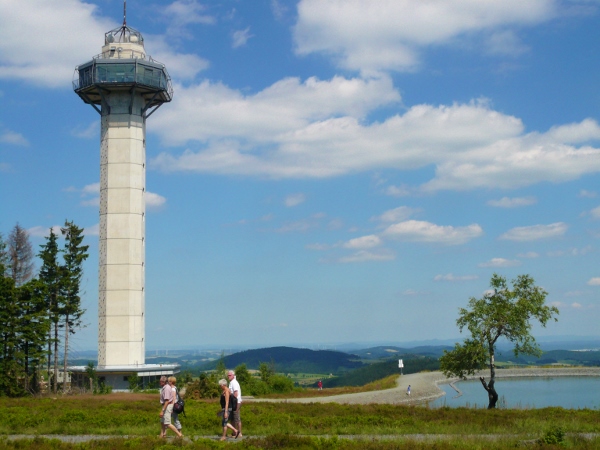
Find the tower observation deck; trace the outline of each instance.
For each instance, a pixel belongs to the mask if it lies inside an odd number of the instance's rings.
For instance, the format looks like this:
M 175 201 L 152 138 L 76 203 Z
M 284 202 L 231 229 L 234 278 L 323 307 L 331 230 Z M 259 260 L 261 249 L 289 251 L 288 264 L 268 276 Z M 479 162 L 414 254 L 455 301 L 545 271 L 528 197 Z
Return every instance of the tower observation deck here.
M 145 135 L 146 119 L 163 104 L 172 100 L 173 90 L 170 77 L 164 65 L 155 60 L 146 53 L 142 33 L 126 25 L 125 14 L 123 25 L 106 33 L 100 54 L 75 69 L 73 89 L 86 104 L 90 104 L 101 116 L 100 177 L 98 340 L 98 371 L 114 379 L 113 387 L 122 387 L 123 374 L 137 373 L 141 376 L 164 374 L 168 368 L 171 374 L 178 366 L 161 366 L 158 370 L 145 363 L 145 166 L 146 162 Z

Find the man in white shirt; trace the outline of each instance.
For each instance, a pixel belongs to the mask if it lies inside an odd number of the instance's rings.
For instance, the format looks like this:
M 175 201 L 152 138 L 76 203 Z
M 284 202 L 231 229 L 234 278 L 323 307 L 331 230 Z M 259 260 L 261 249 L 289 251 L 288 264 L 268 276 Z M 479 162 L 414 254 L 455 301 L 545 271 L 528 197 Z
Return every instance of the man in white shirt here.
M 233 426 L 238 430 L 238 434 L 236 438 L 242 436 L 241 427 L 242 426 L 240 413 L 242 401 L 242 396 L 241 389 L 240 385 L 235 376 L 235 372 L 233 370 L 229 370 L 227 375 L 229 382 L 229 387 L 230 393 L 234 395 L 237 399 L 237 408 L 232 413 L 233 419 L 232 417 Z

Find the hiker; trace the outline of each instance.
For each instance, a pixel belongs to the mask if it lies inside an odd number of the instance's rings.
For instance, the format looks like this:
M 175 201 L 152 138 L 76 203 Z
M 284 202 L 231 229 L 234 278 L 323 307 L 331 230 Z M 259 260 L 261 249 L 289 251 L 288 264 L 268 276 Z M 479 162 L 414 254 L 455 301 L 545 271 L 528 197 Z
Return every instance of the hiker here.
M 406 394 L 409 396 L 410 396 L 411 391 L 411 387 L 409 384 L 407 390 Z
M 175 376 L 171 376 L 169 377 L 168 378 L 168 382 L 173 392 L 174 400 L 174 404 L 178 399 L 178 390 L 176 386 L 176 378 Z M 181 433 L 182 427 L 180 420 L 179 422 L 178 413 L 174 411 L 172 413 L 172 422 L 179 432 Z
M 242 398 L 241 387 L 235 376 L 235 372 L 232 370 L 228 370 L 229 387 L 230 393 L 234 395 L 237 399 L 237 408 L 233 412 L 232 416 L 232 421 L 234 425 L 238 430 L 238 436 L 242 436 L 241 410 Z
M 317 384 L 319 392 L 320 391 L 322 390 L 323 384 L 321 380 L 319 380 Z
M 171 422 L 172 418 L 172 412 L 174 400 L 174 396 L 171 387 L 168 383 L 167 377 L 163 375 L 160 379 L 160 387 L 161 385 L 160 396 L 161 410 L 159 415 L 161 423 L 161 431 L 160 438 L 165 438 L 167 429 L 168 428 L 175 432 L 178 437 L 182 437 L 181 433 L 177 429 Z
M 241 432 L 233 426 L 229 421 L 233 414 L 232 413 L 231 394 L 225 379 L 221 379 L 218 383 L 222 391 L 220 402 L 222 408 L 223 409 L 216 414 L 222 416 L 222 425 L 223 429 L 222 436 L 220 440 L 222 441 L 226 440 L 227 430 L 229 428 L 234 432 L 233 437 L 237 439 Z

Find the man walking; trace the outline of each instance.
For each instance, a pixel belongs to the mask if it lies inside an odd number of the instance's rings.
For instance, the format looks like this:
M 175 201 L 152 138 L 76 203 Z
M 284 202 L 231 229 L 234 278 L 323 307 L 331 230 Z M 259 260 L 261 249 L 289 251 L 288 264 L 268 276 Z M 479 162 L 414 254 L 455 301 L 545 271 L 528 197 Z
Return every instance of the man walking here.
M 175 432 L 178 437 L 182 437 L 182 435 L 172 423 L 172 417 L 173 405 L 175 401 L 175 396 L 170 386 L 167 382 L 167 376 L 161 376 L 160 381 L 161 390 L 160 391 L 160 396 L 161 410 L 159 415 L 161 423 L 161 431 L 160 438 L 165 438 L 167 429 L 168 428 Z
M 242 437 L 242 427 L 240 411 L 241 410 L 242 398 L 241 387 L 235 376 L 235 372 L 232 370 L 228 370 L 229 389 L 231 394 L 237 398 L 237 408 L 232 412 L 233 420 L 233 425 L 238 431 L 236 437 Z

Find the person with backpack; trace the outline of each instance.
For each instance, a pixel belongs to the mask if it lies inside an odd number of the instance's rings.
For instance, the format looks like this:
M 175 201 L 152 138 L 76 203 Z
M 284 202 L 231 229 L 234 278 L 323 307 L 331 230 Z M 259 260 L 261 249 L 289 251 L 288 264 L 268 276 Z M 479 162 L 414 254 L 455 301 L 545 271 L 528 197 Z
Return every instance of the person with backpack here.
M 233 409 L 233 414 L 232 412 L 234 426 L 238 429 L 239 432 L 236 438 L 242 436 L 241 410 L 242 400 L 242 396 L 241 387 L 235 376 L 235 371 L 229 370 L 227 374 L 229 381 L 229 389 L 231 394 L 236 398 L 237 402 L 237 407 Z
M 176 378 L 177 377 L 173 376 L 168 377 L 168 382 L 172 390 L 174 397 L 174 402 L 172 416 L 172 423 L 181 434 L 182 427 L 181 423 L 179 419 L 179 414 L 183 412 L 183 409 L 178 409 L 177 406 L 182 404 L 176 384 Z
M 172 423 L 172 415 L 174 400 L 174 396 L 171 387 L 168 383 L 167 377 L 163 375 L 160 379 L 160 387 L 161 385 L 160 396 L 161 410 L 159 415 L 161 423 L 161 431 L 160 438 L 165 438 L 167 429 L 168 428 L 175 432 L 178 437 L 182 437 L 181 433 L 177 429 Z
M 233 437 L 237 439 L 241 432 L 238 430 L 229 422 L 232 417 L 232 412 L 237 406 L 237 400 L 230 392 L 225 379 L 221 379 L 218 383 L 222 391 L 220 402 L 222 410 L 216 414 L 221 415 L 222 419 L 223 434 L 220 440 L 222 441 L 226 440 L 227 430 L 229 428 L 234 432 Z

